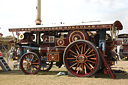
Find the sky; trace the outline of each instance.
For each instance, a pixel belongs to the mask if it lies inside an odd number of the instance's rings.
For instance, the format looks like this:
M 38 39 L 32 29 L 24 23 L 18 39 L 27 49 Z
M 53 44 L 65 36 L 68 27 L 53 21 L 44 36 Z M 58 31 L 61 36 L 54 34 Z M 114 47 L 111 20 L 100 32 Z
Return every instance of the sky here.
M 123 30 L 119 32 L 120 34 L 123 33 L 128 33 L 128 0 L 41 0 L 41 6 L 42 4 L 41 11 L 41 17 L 42 23 L 43 25 L 48 24 L 64 22 L 65 24 L 72 23 L 78 23 L 84 21 L 108 21 L 119 20 L 123 25 Z M 0 32 L 5 36 L 13 35 L 8 31 L 8 28 L 26 26 L 31 25 L 35 25 L 36 15 L 37 11 L 36 13 L 37 0 L 0 0 Z

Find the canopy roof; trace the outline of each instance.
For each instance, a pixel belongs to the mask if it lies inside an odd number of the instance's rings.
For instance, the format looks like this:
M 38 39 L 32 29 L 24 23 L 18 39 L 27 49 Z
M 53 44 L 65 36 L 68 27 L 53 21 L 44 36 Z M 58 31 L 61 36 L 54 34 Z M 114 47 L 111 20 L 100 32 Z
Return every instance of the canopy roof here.
M 123 27 L 120 21 L 116 20 L 118 21 L 109 21 L 99 22 L 101 21 L 93 22 L 89 22 L 76 24 L 65 25 L 67 24 L 54 25 L 50 26 L 38 25 L 26 27 L 11 28 L 9 28 L 10 33 L 11 32 L 15 32 L 24 31 L 62 31 L 77 30 L 82 29 L 96 31 L 94 30 L 103 29 L 109 30 L 114 27 L 117 27 L 118 30 L 122 30 L 123 28 Z
M 128 34 L 121 34 L 117 36 L 119 37 L 117 38 L 128 38 Z

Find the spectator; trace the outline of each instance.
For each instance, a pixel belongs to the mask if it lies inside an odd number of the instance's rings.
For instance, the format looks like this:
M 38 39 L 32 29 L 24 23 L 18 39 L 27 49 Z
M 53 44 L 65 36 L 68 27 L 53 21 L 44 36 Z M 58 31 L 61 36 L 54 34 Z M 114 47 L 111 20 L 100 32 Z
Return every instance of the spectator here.
M 30 52 L 30 49 L 27 49 L 27 53 Z
M 96 35 L 94 37 L 94 41 L 95 39 L 94 43 L 95 41 L 96 46 L 99 46 L 99 43 L 100 35 L 98 31 L 96 31 Z
M 114 47 L 112 51 L 114 52 L 115 56 L 113 57 L 116 57 L 116 60 L 119 60 L 119 56 L 117 52 L 117 47 L 115 47 L 115 49 Z
M 25 47 L 23 51 L 25 52 L 23 53 L 27 53 L 27 49 Z
M 21 55 L 22 55 L 21 50 L 20 48 L 17 48 L 17 54 L 18 58 L 17 61 L 19 62 Z

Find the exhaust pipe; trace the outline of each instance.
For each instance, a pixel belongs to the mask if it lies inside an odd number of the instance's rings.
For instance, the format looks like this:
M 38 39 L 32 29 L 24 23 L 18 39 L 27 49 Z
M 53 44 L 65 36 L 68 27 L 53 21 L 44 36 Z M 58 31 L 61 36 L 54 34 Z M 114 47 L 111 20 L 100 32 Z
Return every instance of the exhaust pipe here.
M 36 6 L 37 12 L 37 16 L 35 21 L 36 25 L 41 25 L 41 21 L 42 23 L 41 18 L 41 0 L 37 0 L 37 8 Z

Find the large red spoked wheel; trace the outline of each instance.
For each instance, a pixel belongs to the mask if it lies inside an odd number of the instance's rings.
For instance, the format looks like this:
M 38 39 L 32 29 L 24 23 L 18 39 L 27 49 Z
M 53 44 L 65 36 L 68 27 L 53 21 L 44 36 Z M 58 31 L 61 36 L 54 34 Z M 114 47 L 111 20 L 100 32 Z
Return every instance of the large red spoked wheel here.
M 40 69 L 40 60 L 38 56 L 36 56 L 38 55 L 32 52 L 30 52 L 25 54 L 21 57 L 20 63 L 20 67 L 22 71 L 26 74 L 34 74 L 38 73 L 38 72 Z
M 74 76 L 82 77 L 87 76 L 91 76 L 96 73 L 99 69 L 101 65 L 101 61 L 98 51 L 95 46 L 94 44 L 89 41 L 85 40 L 80 40 L 73 42 L 67 46 L 67 48 L 65 50 L 63 58 L 64 58 L 64 63 L 66 67 L 70 74 L 72 74 Z

